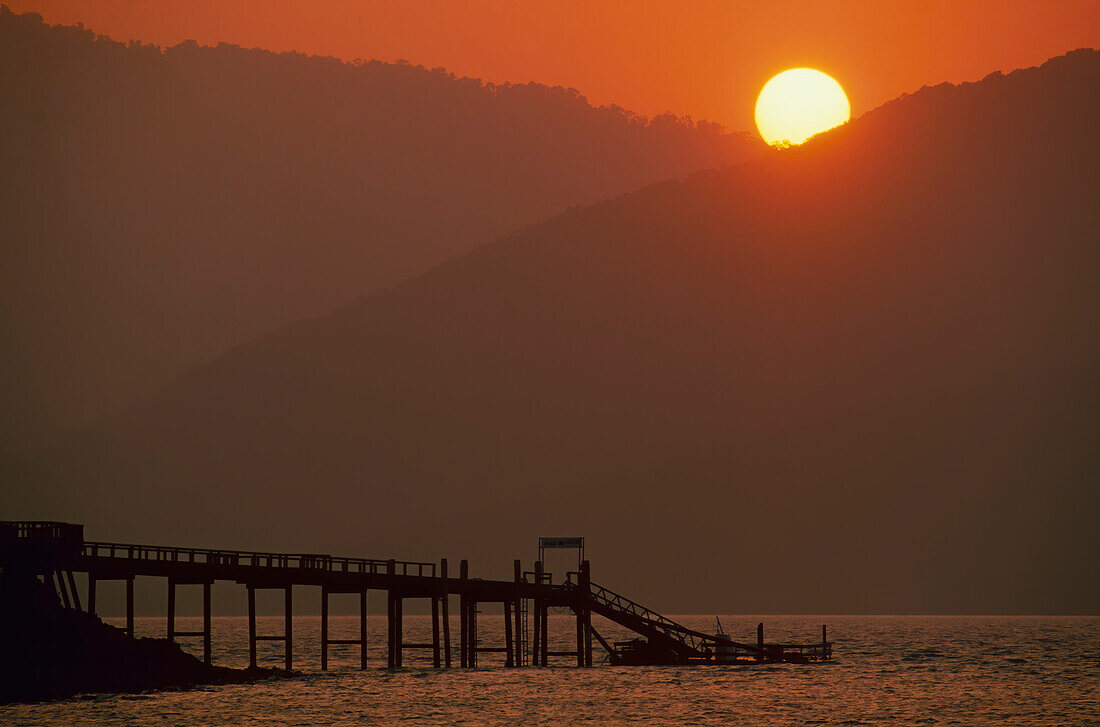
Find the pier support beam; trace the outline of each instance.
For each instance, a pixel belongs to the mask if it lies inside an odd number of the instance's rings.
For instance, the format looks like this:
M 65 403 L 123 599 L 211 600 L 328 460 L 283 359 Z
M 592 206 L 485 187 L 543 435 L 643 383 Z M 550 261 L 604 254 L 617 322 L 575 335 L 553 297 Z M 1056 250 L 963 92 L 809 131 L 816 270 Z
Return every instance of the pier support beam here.
M 525 658 L 523 646 L 523 626 L 521 609 L 523 600 L 520 591 L 522 580 L 522 568 L 520 559 L 515 559 L 513 578 L 515 589 L 513 600 L 513 607 L 514 627 L 513 632 L 514 644 L 513 648 L 514 658 L 514 666 L 519 667 L 523 666 Z
M 176 594 L 176 583 L 174 579 L 170 578 L 168 580 L 167 605 L 166 623 L 167 637 L 168 641 L 174 642 L 175 638 L 175 616 Z
M 360 649 L 360 663 L 361 669 L 367 669 L 367 588 L 351 590 L 338 588 L 334 590 L 323 584 L 321 594 L 321 622 L 320 626 L 321 656 L 321 670 L 328 670 L 329 646 L 336 644 L 358 645 Z M 359 638 L 344 639 L 331 637 L 329 626 L 329 602 L 332 594 L 347 593 L 359 596 L 360 634 Z
M 103 581 L 125 581 L 125 597 L 126 619 L 125 633 L 133 639 L 134 633 L 134 575 L 114 576 L 105 576 L 101 573 L 88 572 L 87 599 L 87 613 L 97 616 L 97 610 L 99 583 Z
M 284 634 L 285 658 L 285 667 L 288 671 L 292 669 L 293 656 L 292 641 L 293 637 L 292 626 L 292 586 L 288 585 L 285 589 L 284 622 L 285 633 Z
M 127 634 L 130 638 L 134 638 L 134 577 L 131 576 L 126 579 L 126 630 Z
M 451 653 L 450 632 L 449 609 L 448 576 L 448 562 L 446 558 L 442 558 L 440 563 L 441 577 L 441 591 L 442 621 L 443 635 L 444 663 L 447 668 L 451 668 Z
M 55 577 L 57 586 L 56 590 L 60 595 L 63 606 L 67 609 L 72 607 L 65 583 L 63 572 L 57 569 L 51 577 Z
M 72 570 L 66 571 L 68 584 L 71 591 L 74 609 L 80 611 L 82 610 L 74 576 Z
M 577 667 L 585 667 L 584 652 L 584 633 L 585 635 L 583 608 L 579 604 L 575 611 L 576 621 L 576 643 L 577 649 L 576 653 L 577 659 Z
M 478 608 L 479 602 L 473 599 L 468 599 L 468 634 L 469 654 L 467 659 L 469 667 L 474 668 L 477 666 L 478 655 L 478 645 L 479 641 L 478 637 L 477 618 Z
M 212 583 L 208 582 L 203 583 L 203 653 L 204 662 L 208 665 L 212 663 Z
M 512 602 L 506 600 L 503 604 L 505 634 L 506 650 L 506 660 L 505 667 L 510 668 L 515 667 L 514 646 L 512 628 Z
M 212 620 L 211 597 L 212 581 L 201 581 L 197 583 L 203 585 L 203 626 L 201 631 L 177 631 L 176 626 L 176 598 L 177 586 L 196 583 L 192 581 L 182 581 L 169 577 L 168 582 L 167 615 L 166 621 L 167 639 L 174 642 L 177 637 L 188 637 L 201 636 L 203 640 L 203 661 L 208 664 L 212 663 Z M 128 601 L 132 596 L 132 580 L 128 584 Z M 128 612 L 128 621 L 132 618 Z M 128 609 L 133 607 L 128 603 Z
M 257 667 L 256 623 L 255 600 L 255 587 L 250 584 L 247 585 L 248 605 L 249 652 L 249 664 L 252 669 Z
M 592 667 L 592 638 L 590 596 L 591 588 L 590 563 L 587 559 L 581 563 L 579 575 L 579 584 L 582 596 L 581 609 L 583 640 L 578 649 L 583 655 L 582 665 L 586 667 Z
M 286 670 L 291 670 L 293 663 L 293 593 L 292 586 L 246 584 L 248 595 L 249 645 L 250 666 L 254 668 L 257 664 L 256 647 L 257 641 L 283 641 L 285 650 L 284 657 Z M 255 591 L 259 588 L 284 591 L 284 631 L 282 635 L 257 635 L 256 626 Z
M 387 591 L 387 667 L 392 669 L 396 666 L 395 647 L 395 621 L 396 617 L 394 597 L 392 591 Z
M 470 637 L 469 630 L 469 607 L 467 595 L 466 581 L 468 581 L 469 573 L 468 560 L 463 558 L 460 562 L 460 579 L 463 583 L 463 587 L 460 593 L 459 613 L 460 619 L 460 667 L 465 668 L 469 666 L 469 641 Z
M 431 600 L 432 620 L 432 648 L 433 668 L 441 668 L 440 628 L 440 596 L 432 596 Z
M 388 610 L 387 614 L 388 628 L 388 653 L 387 664 L 389 668 L 398 668 L 402 666 L 402 642 L 403 634 L 402 617 L 403 597 L 391 580 L 391 582 L 387 595 Z M 387 562 L 387 574 L 392 578 L 396 576 L 396 562 L 392 559 Z
M 542 628 L 541 615 L 541 599 L 535 598 L 532 604 L 532 644 L 531 663 L 534 667 L 541 665 L 541 647 L 542 639 L 541 632 Z M 534 565 L 534 578 L 536 586 L 541 586 L 543 578 L 543 566 L 541 561 L 536 561 Z
M 540 658 L 540 665 L 544 667 L 548 666 L 548 615 L 549 607 L 547 602 L 543 601 L 540 609 L 542 622 L 541 633 Z
M 394 600 L 395 604 L 395 666 L 400 669 L 403 665 L 403 603 L 404 599 L 401 593 L 397 593 Z
M 368 632 L 367 613 L 368 602 L 367 589 L 364 588 L 360 593 L 360 629 L 361 633 L 360 642 L 360 650 L 361 670 L 367 669 L 368 658 L 367 657 Z
M 326 585 L 322 585 L 321 596 L 320 638 L 321 654 L 320 656 L 321 670 L 324 671 L 328 669 L 328 600 L 329 593 Z

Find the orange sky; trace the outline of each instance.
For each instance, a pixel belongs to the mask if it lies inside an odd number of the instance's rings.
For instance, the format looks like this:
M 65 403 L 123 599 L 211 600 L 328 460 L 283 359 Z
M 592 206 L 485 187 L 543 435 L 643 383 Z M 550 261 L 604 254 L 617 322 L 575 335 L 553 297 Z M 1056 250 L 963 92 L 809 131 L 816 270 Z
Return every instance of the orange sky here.
M 752 130 L 755 94 L 769 77 L 790 66 L 812 66 L 835 76 L 848 92 L 855 116 L 907 91 L 938 82 L 976 80 L 991 71 L 1026 67 L 1078 47 L 1100 47 L 1100 0 L 895 0 L 810 2 L 706 0 L 359 0 L 4 0 L 14 12 L 37 11 L 50 23 L 82 23 L 117 40 L 135 39 L 167 46 L 188 39 L 351 58 L 402 59 L 492 81 L 535 82 L 576 87 L 595 104 L 614 103 L 648 115 L 666 111 L 717 121 L 735 129 Z

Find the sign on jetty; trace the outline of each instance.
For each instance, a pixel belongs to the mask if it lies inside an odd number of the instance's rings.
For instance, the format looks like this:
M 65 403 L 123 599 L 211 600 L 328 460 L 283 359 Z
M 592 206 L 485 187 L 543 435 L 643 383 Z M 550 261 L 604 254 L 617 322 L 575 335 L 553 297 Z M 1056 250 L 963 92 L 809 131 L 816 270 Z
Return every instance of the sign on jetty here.
M 250 664 L 256 667 L 257 641 L 283 641 L 287 670 L 293 666 L 292 588 L 307 585 L 321 589 L 321 669 L 327 669 L 330 644 L 359 645 L 362 668 L 367 668 L 367 605 L 370 592 L 384 593 L 387 603 L 387 666 L 401 668 L 405 649 L 430 649 L 434 667 L 453 666 L 450 609 L 452 597 L 458 598 L 459 620 L 458 664 L 462 667 L 477 667 L 480 654 L 503 653 L 505 667 L 546 666 L 551 658 L 569 657 L 582 667 L 593 666 L 593 640 L 606 651 L 611 664 L 767 663 L 830 660 L 832 649 L 823 626 L 821 642 L 809 644 L 765 644 L 761 623 L 755 643 L 737 643 L 721 632 L 708 634 L 686 627 L 592 581 L 590 563 L 583 556 L 583 538 L 540 538 L 540 557 L 529 572 L 515 559 L 511 581 L 471 578 L 467 559 L 460 561 L 457 577 L 449 571 L 448 561 L 426 562 L 338 557 L 332 555 L 271 553 L 84 541 L 82 525 L 41 521 L 0 521 L 0 568 L 33 574 L 52 587 L 64 606 L 95 613 L 97 582 L 124 581 L 126 585 L 126 632 L 134 636 L 134 579 L 139 576 L 167 579 L 167 638 L 202 636 L 204 661 L 211 662 L 212 583 L 231 580 L 247 588 Z M 358 639 L 330 639 L 328 601 L 331 594 L 359 594 L 360 634 Z M 203 631 L 187 632 L 175 630 L 176 588 L 181 585 L 203 586 Z M 258 634 L 256 626 L 255 591 L 262 589 L 284 590 L 284 627 L 282 633 Z M 405 643 L 402 621 L 405 601 L 424 598 L 430 602 L 433 638 L 427 643 Z M 576 617 L 576 649 L 567 651 L 548 650 L 549 609 L 568 608 Z M 504 644 L 484 647 L 478 635 L 478 605 L 485 603 L 503 604 Z M 578 567 L 557 584 L 543 566 L 542 553 L 545 548 L 578 548 Z M 638 635 L 631 641 L 610 643 L 591 625 L 594 613 Z M 87 586 L 82 604 L 74 573 L 87 574 Z

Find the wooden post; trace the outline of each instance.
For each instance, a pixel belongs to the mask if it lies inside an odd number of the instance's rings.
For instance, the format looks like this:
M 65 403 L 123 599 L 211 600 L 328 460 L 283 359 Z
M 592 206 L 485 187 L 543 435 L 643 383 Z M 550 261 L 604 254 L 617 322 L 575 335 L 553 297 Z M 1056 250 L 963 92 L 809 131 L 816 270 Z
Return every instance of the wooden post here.
M 542 627 L 541 618 L 541 598 L 537 597 L 533 599 L 532 640 L 532 647 L 531 664 L 534 666 L 541 666 L 541 631 Z M 536 586 L 536 593 L 541 593 L 543 569 L 542 561 L 536 561 L 534 567 L 534 578 Z
M 96 615 L 96 576 L 90 572 L 88 574 L 88 595 L 87 612 L 92 615 Z
M 396 665 L 396 649 L 395 645 L 396 637 L 395 623 L 396 617 L 395 594 L 395 587 L 396 565 L 394 560 L 390 559 L 387 563 L 388 586 L 387 591 L 387 621 L 388 625 L 387 636 L 387 667 L 393 669 Z
M 578 667 L 585 667 L 590 666 L 591 652 L 591 637 L 588 626 L 589 589 L 588 582 L 588 561 L 583 561 L 580 565 L 578 573 L 577 598 L 575 610 L 576 620 L 577 662 Z
M 80 611 L 82 610 L 80 602 L 78 590 L 76 586 L 75 579 L 72 570 L 68 570 L 67 573 L 67 578 L 72 597 L 73 603 L 75 610 Z
M 447 668 L 451 668 L 451 653 L 450 636 L 448 578 L 448 562 L 446 558 L 441 559 L 442 604 L 442 617 L 444 657 L 444 663 Z
M 174 642 L 175 634 L 175 611 L 176 589 L 176 584 L 173 578 L 169 577 L 168 582 L 167 615 L 167 639 Z
M 292 669 L 292 638 L 293 634 L 292 627 L 292 585 L 287 585 L 285 589 L 284 622 L 285 620 L 285 667 L 288 671 Z
M 126 618 L 127 624 L 126 628 L 127 634 L 130 638 L 134 638 L 134 577 L 131 576 L 126 579 Z
M 520 588 L 522 581 L 522 568 L 520 559 L 514 560 L 514 574 L 515 592 L 513 605 L 514 611 L 514 645 L 513 649 L 515 656 L 515 666 L 519 667 L 523 665 L 524 661 L 523 644 L 521 605 L 522 597 L 520 592 Z
M 584 628 L 584 666 L 592 668 L 592 639 L 591 616 L 591 591 L 590 562 L 586 560 L 581 563 L 580 578 L 583 602 L 582 600 Z
M 468 618 L 467 614 L 468 608 L 467 600 L 465 595 L 460 592 L 459 605 L 459 620 L 460 634 L 459 655 L 460 667 L 465 669 L 468 665 Z
M 395 653 L 395 664 L 397 668 L 401 668 L 403 664 L 403 596 L 399 591 L 395 596 L 395 639 L 394 643 Z
M 472 668 L 476 668 L 478 659 L 477 652 L 478 645 L 477 624 L 477 610 L 479 603 L 476 599 L 468 599 L 468 638 L 469 648 L 468 665 Z
M 506 648 L 506 661 L 505 666 L 511 668 L 515 666 L 514 651 L 514 646 L 512 628 L 512 605 L 511 601 L 505 600 L 503 604 Z
M 577 666 L 581 667 L 585 666 L 584 655 L 584 625 L 583 606 L 578 602 L 575 610 L 576 622 L 576 646 Z
M 368 601 L 367 590 L 365 587 L 360 593 L 360 616 L 361 638 L 360 642 L 361 660 L 361 669 L 367 669 L 367 646 L 368 642 L 367 635 L 367 629 L 368 625 L 367 618 L 367 609 Z
M 541 616 L 542 620 L 541 635 L 542 640 L 541 647 L 541 666 L 545 667 L 548 666 L 548 611 L 549 607 L 547 601 L 543 601 L 541 609 Z
M 432 645 L 433 667 L 440 668 L 441 664 L 440 633 L 440 605 L 438 596 L 431 597 L 432 619 Z
M 71 602 L 66 587 L 62 571 L 56 570 L 55 575 L 58 588 L 57 589 L 61 596 L 63 604 L 65 608 L 71 608 Z
M 468 660 L 469 652 L 469 606 L 467 594 L 468 590 L 467 586 L 468 576 L 468 560 L 464 559 L 460 561 L 460 579 L 462 582 L 462 590 L 460 593 L 460 667 L 465 668 L 469 666 Z
M 212 601 L 211 596 L 212 586 L 212 582 L 204 582 L 203 587 L 203 654 L 204 662 L 208 665 L 212 663 Z
M 757 644 L 759 648 L 763 649 L 764 645 L 764 625 L 762 622 L 758 624 L 757 633 Z
M 396 662 L 394 647 L 394 595 L 392 591 L 386 591 L 386 669 L 393 669 Z
M 255 587 L 251 584 L 247 585 L 248 603 L 249 650 L 249 662 L 251 668 L 256 668 L 257 664 L 256 625 L 255 600 Z
M 328 667 L 328 599 L 329 595 L 327 585 L 323 584 L 321 594 L 320 644 L 321 648 L 321 670 L 326 671 Z

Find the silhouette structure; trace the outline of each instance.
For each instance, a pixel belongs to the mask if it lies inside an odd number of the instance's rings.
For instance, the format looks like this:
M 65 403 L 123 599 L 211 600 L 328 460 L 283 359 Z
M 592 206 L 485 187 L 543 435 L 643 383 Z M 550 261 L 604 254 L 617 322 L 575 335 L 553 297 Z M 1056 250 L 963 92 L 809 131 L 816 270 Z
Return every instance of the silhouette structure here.
M 372 62 L 357 64 L 222 45 L 204 48 L 189 42 L 167 49 L 111 41 L 83 28 L 48 27 L 34 14 L 16 15 L 3 8 L 0 15 L 0 180 L 3 267 L 0 285 L 4 357 L 0 375 L 0 453 L 32 449 L 56 435 L 58 427 L 85 424 L 131 403 L 196 364 L 286 322 L 327 313 L 525 224 L 656 181 L 744 159 L 763 144 L 712 125 L 662 117 L 647 121 L 618 108 L 594 108 L 573 90 L 535 85 L 496 86 L 426 68 Z
M 965 85 L 923 88 L 796 148 L 739 166 L 657 185 L 534 225 L 330 315 L 289 325 L 194 369 L 150 401 L 65 443 L 12 473 L 14 515 L 75 520 L 132 541 L 249 542 L 277 551 L 305 541 L 332 552 L 400 552 L 413 559 L 433 558 L 441 542 L 488 566 L 502 547 L 521 547 L 533 530 L 586 532 L 623 589 L 663 608 L 768 612 L 1095 611 L 1100 589 L 1072 565 L 1097 548 L 1098 323 L 1097 95 L 1100 53 L 1080 50 L 1034 68 Z
M 257 641 L 272 640 L 284 643 L 286 670 L 293 669 L 293 586 L 312 586 L 321 588 L 321 668 L 326 670 L 329 644 L 354 644 L 360 647 L 360 668 L 368 668 L 367 600 L 369 591 L 384 591 L 387 599 L 387 667 L 402 667 L 405 649 L 431 649 L 433 667 L 452 667 L 449 608 L 453 596 L 458 598 L 460 633 L 458 662 L 463 667 L 477 667 L 480 653 L 503 653 L 505 667 L 548 666 L 551 657 L 571 657 L 579 667 L 593 667 L 593 638 L 613 664 L 798 663 L 831 659 L 831 649 L 823 626 L 822 642 L 808 645 L 765 644 L 761 623 L 756 644 L 737 643 L 723 633 L 707 634 L 687 628 L 591 581 L 589 561 L 584 560 L 563 579 L 554 579 L 540 559 L 528 573 L 514 560 L 512 579 L 495 581 L 471 577 L 467 560 L 461 561 L 458 578 L 448 575 L 447 559 L 434 563 L 337 557 L 317 554 L 287 554 L 91 542 L 84 540 L 81 526 L 61 522 L 0 522 L 0 561 L 4 574 L 19 577 L 33 586 L 54 588 L 54 604 L 83 611 L 73 571 L 87 573 L 86 611 L 96 613 L 96 585 L 99 580 L 124 580 L 127 584 L 127 634 L 132 637 L 134 616 L 133 582 L 138 575 L 168 578 L 167 637 L 203 636 L 204 663 L 211 664 L 212 619 L 211 586 L 216 579 L 244 583 L 248 591 L 250 669 L 257 669 Z M 353 639 L 330 639 L 327 601 L 334 592 L 360 595 L 360 637 Z M 184 634 L 175 630 L 175 605 L 177 585 L 200 585 L 204 588 L 203 631 Z M 258 635 L 255 591 L 273 588 L 285 592 L 283 633 Z M 403 610 L 408 599 L 430 601 L 433 631 L 430 643 L 409 643 L 404 640 Z M 549 651 L 549 609 L 570 608 L 576 617 L 576 649 Z M 501 602 L 504 627 L 504 646 L 490 646 L 477 633 L 481 605 Z M 594 612 L 640 636 L 633 641 L 612 645 L 591 625 Z M 52 641 L 67 637 L 50 633 Z
M 170 641 L 147 638 L 133 639 L 132 627 L 129 634 L 99 621 L 91 609 L 83 610 L 76 603 L 62 604 L 50 578 L 42 582 L 13 558 L 7 530 L 0 537 L 0 558 L 5 566 L 0 579 L 0 641 L 5 646 L 0 652 L 0 704 L 24 701 L 52 700 L 90 692 L 127 692 L 190 687 L 199 684 L 221 684 L 257 681 L 280 675 L 279 670 L 255 668 L 242 670 L 219 667 L 198 660 Z M 37 545 L 45 545 L 45 539 L 39 539 Z

